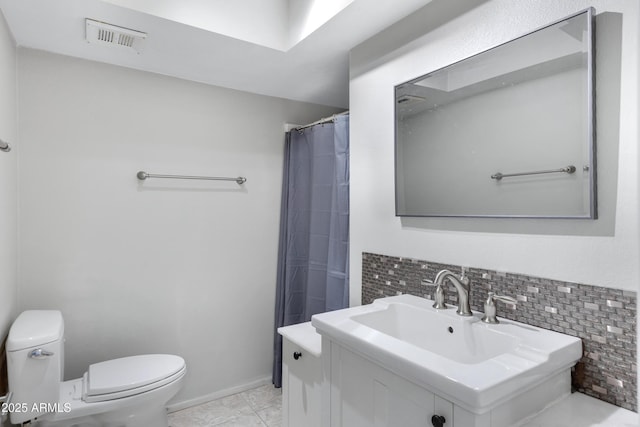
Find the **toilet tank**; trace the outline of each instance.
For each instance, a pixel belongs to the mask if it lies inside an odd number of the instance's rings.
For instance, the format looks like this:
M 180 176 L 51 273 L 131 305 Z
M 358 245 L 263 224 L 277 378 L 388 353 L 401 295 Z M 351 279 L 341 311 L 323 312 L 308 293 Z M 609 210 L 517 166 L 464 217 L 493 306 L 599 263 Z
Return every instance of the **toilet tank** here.
M 16 411 L 11 412 L 11 422 L 16 425 L 48 412 L 59 402 L 60 384 L 63 378 L 64 322 L 60 311 L 52 310 L 30 310 L 21 313 L 11 326 L 6 344 L 9 390 L 13 392 L 12 402 Z

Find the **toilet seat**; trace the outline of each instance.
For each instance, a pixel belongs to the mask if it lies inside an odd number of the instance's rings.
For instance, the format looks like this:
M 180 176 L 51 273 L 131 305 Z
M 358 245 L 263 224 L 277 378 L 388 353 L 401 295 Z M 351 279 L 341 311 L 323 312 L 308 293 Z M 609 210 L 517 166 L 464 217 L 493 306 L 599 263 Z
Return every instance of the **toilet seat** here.
M 161 354 L 163 355 L 140 355 L 111 360 L 91 365 L 83 377 L 83 387 L 82 400 L 88 403 L 100 402 L 123 398 L 146 392 L 170 383 L 182 377 L 186 368 L 184 360 L 178 356 Z

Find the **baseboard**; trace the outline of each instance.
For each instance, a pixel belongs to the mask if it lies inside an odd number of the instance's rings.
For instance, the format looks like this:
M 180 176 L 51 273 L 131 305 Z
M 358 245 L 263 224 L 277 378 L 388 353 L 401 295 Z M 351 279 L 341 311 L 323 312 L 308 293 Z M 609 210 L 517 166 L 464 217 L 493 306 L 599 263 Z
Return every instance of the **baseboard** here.
M 271 376 L 265 377 L 240 385 L 214 392 L 200 397 L 179 402 L 172 403 L 166 407 L 169 413 L 195 406 L 228 396 L 239 393 L 264 385 L 270 384 L 272 380 Z

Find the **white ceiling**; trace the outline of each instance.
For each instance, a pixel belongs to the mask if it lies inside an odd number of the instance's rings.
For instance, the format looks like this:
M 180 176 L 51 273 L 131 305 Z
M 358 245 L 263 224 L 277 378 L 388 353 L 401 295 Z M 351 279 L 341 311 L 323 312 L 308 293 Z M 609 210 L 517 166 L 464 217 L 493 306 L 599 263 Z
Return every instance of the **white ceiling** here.
M 351 49 L 382 30 L 425 5 L 432 0 L 82 0 L 0 0 L 0 7 L 18 45 L 177 77 L 199 82 L 273 96 L 339 107 L 348 108 L 348 57 Z M 85 17 L 148 33 L 141 54 L 124 49 L 87 43 L 85 38 Z

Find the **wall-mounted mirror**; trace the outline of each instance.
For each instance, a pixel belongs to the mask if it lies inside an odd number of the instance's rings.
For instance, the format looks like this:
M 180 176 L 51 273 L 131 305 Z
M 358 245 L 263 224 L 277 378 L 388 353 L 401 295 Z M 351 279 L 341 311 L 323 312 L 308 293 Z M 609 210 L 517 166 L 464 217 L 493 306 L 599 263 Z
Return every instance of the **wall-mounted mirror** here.
M 395 87 L 396 135 L 396 215 L 401 216 L 478 217 L 591 218 L 596 218 L 593 70 L 593 9 L 588 9 L 553 24 Z

